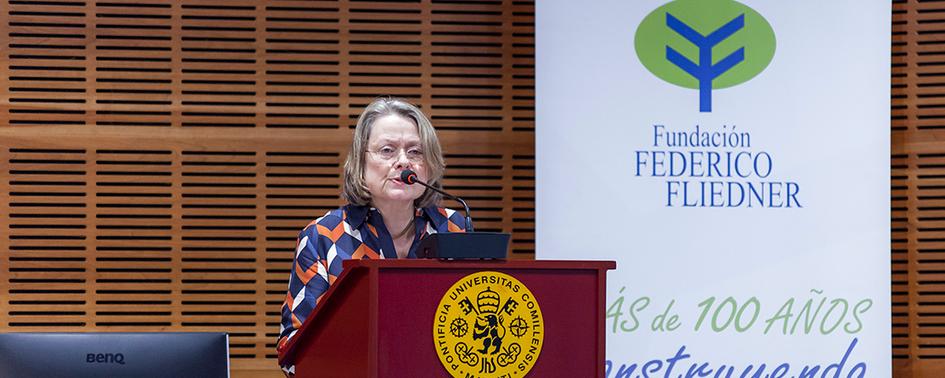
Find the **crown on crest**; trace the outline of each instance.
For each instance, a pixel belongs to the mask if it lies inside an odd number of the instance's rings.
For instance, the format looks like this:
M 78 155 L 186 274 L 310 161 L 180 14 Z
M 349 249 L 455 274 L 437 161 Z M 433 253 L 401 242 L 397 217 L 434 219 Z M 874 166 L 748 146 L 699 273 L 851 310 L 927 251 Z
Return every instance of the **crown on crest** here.
M 497 292 L 493 291 L 488 287 L 478 295 L 477 300 L 477 306 L 480 313 L 491 313 L 493 314 L 497 312 L 500 300 L 500 297 Z

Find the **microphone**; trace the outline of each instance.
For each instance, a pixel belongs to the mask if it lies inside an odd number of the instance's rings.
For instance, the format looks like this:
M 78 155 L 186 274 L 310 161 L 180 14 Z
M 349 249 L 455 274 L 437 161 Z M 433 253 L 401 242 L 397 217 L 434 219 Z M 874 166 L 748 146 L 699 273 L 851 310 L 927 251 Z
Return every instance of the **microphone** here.
M 469 207 L 463 199 L 452 195 L 442 190 L 420 180 L 415 172 L 409 169 L 407 169 L 402 171 L 400 177 L 401 181 L 408 185 L 419 184 L 440 194 L 447 198 L 457 201 L 463 205 L 465 213 L 466 231 L 469 232 L 473 232 L 473 225 L 471 220 Z

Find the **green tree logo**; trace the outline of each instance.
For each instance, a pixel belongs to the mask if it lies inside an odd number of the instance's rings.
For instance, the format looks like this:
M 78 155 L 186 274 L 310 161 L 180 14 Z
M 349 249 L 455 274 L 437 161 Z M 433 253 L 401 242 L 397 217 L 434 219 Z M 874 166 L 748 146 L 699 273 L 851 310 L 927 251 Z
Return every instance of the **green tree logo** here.
M 733 0 L 675 0 L 656 9 L 644 18 L 635 34 L 635 50 L 642 64 L 652 73 L 663 80 L 685 88 L 699 89 L 700 112 L 712 112 L 712 90 L 730 87 L 746 82 L 761 73 L 773 59 L 776 47 L 775 34 L 769 23 L 757 12 L 745 5 Z

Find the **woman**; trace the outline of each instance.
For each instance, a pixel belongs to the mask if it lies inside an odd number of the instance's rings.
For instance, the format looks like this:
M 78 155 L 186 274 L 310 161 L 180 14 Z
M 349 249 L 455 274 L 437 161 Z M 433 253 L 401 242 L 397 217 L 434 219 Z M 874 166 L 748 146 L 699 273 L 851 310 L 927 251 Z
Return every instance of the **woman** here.
M 322 296 L 341 272 L 343 259 L 369 259 L 415 258 L 419 241 L 429 234 L 440 232 L 462 232 L 466 223 L 462 215 L 451 210 L 436 207 L 441 199 L 440 195 L 419 185 L 407 185 L 400 180 L 400 172 L 409 169 L 417 173 L 419 179 L 439 188 L 445 166 L 437 136 L 430 122 L 418 108 L 400 99 L 380 98 L 369 104 L 360 116 L 354 134 L 353 142 L 345 163 L 343 197 L 349 203 L 313 221 L 301 232 L 290 276 L 288 293 L 282 308 L 282 320 L 280 336 L 277 346 L 284 371 L 288 374 L 295 374 L 291 362 L 281 360 L 286 345 L 312 312 Z

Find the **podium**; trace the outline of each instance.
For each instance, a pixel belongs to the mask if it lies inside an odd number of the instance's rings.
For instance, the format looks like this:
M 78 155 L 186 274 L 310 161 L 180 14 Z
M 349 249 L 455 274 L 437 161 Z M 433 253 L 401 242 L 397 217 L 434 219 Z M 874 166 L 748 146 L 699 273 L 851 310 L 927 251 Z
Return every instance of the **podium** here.
M 376 260 L 344 260 L 344 270 L 322 298 L 312 313 L 280 355 L 280 361 L 295 363 L 297 377 L 450 377 L 434 342 L 434 323 L 439 311 L 438 307 L 458 281 L 476 272 L 499 272 L 513 277 L 532 293 L 542 316 L 540 352 L 531 363 L 530 370 L 510 372 L 510 377 L 549 377 L 554 376 L 603 377 L 605 357 L 606 271 L 616 268 L 614 261 L 488 260 L 430 260 L 426 259 Z M 464 376 L 474 377 L 489 376 L 471 368 Z

